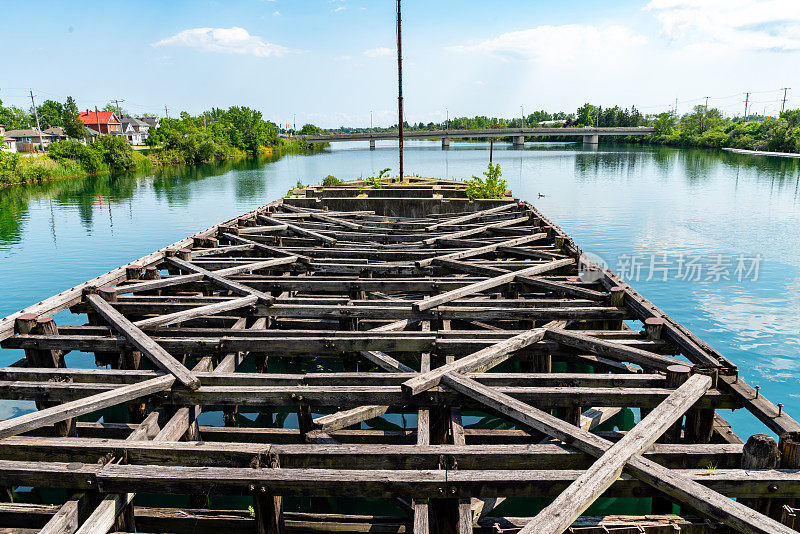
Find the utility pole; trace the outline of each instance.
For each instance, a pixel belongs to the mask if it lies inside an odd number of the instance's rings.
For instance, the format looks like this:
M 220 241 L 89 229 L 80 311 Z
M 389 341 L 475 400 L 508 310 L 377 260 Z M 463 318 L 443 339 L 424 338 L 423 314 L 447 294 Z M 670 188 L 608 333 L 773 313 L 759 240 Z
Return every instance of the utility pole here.
M 705 116 L 708 112 L 708 101 L 710 97 L 707 96 L 703 98 L 705 98 L 705 102 L 704 111 L 702 115 L 701 116 L 701 121 L 700 126 L 701 132 L 704 131 L 703 126 L 703 124 Z
M 783 113 L 785 109 L 785 106 L 787 98 L 787 91 L 791 89 L 792 88 L 785 87 L 781 89 L 784 91 L 781 108 L 781 113 Z
M 747 116 L 749 101 L 750 92 L 747 92 L 746 95 L 745 105 L 744 118 L 745 123 L 747 120 Z
M 402 84 L 402 50 L 401 27 L 401 0 L 397 0 L 397 52 L 398 74 L 398 126 L 399 130 L 398 134 L 399 144 L 399 174 L 401 183 L 404 177 L 403 154 L 404 149 L 403 144 L 403 107 Z
M 449 111 L 447 107 L 446 108 L 446 120 L 445 129 L 448 130 L 449 130 Z
M 296 133 L 296 114 L 293 114 L 293 133 Z
M 39 135 L 40 147 L 43 153 L 44 152 L 43 139 L 38 116 L 38 111 L 36 107 L 33 94 L 31 88 L 30 95 L 34 112 L 38 133 Z
M 373 129 L 373 112 L 371 109 L 370 114 L 370 131 L 374 130 Z
M 168 109 L 166 105 L 165 106 L 165 116 L 168 120 L 169 116 L 168 113 Z
M 675 115 L 677 116 L 678 103 L 678 99 L 677 96 L 675 100 L 674 111 Z
M 98 136 L 103 132 L 100 132 L 100 125 L 99 118 L 99 114 L 97 106 L 95 106 L 96 123 L 98 135 Z
M 117 112 L 117 117 L 118 119 L 121 118 L 121 110 L 119 104 L 122 102 L 124 102 L 124 100 L 113 100 L 109 101 L 112 102 L 116 104 Z

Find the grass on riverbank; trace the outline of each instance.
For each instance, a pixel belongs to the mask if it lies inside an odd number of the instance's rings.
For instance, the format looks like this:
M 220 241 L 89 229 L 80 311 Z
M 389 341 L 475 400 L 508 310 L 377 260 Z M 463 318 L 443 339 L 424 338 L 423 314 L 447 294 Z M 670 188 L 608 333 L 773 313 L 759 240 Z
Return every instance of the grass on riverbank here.
M 111 156 L 108 150 L 64 145 L 43 155 L 33 156 L 24 156 L 14 153 L 0 152 L 0 186 L 37 183 L 68 178 L 84 178 L 89 176 L 112 172 L 131 171 L 147 172 L 186 165 L 186 155 L 175 149 L 149 149 L 147 153 L 120 146 L 114 148 L 123 151 L 122 155 Z M 289 153 L 298 153 L 316 149 L 319 145 L 312 145 L 301 139 L 290 140 L 281 138 L 279 145 L 272 147 L 261 147 L 258 157 L 277 157 Z M 247 157 L 247 153 L 237 148 L 229 148 L 222 153 L 216 153 L 202 159 L 197 163 L 234 159 L 241 159 Z
M 37 183 L 68 178 L 84 178 L 88 176 L 111 172 L 111 167 L 106 163 L 100 163 L 95 168 L 89 169 L 78 160 L 69 158 L 57 160 L 46 155 L 34 156 L 22 156 L 12 153 L 0 153 L 0 186 Z M 152 163 L 149 158 L 134 151 L 131 155 L 132 164 L 124 170 L 131 171 L 148 171 L 152 169 Z

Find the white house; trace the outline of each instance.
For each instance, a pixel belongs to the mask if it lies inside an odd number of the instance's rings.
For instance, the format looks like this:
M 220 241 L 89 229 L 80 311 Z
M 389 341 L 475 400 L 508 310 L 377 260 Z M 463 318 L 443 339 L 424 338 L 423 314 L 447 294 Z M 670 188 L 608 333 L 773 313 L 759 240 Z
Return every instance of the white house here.
M 0 140 L 2 140 L 2 144 L 0 144 L 0 150 L 8 152 L 16 152 L 16 142 L 13 138 L 5 136 L 5 129 L 4 125 L 0 124 Z

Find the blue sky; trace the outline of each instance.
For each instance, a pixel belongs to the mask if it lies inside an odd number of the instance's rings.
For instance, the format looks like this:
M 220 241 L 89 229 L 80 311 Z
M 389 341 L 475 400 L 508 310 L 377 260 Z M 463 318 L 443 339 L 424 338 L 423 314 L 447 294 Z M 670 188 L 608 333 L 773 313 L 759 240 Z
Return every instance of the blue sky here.
M 377 126 L 396 122 L 395 21 L 393 0 L 282 0 L 91 2 L 40 1 L 33 16 L 27 3 L 0 0 L 0 25 L 5 43 L 19 43 L 0 58 L 0 98 L 5 104 L 26 105 L 27 89 L 32 87 L 37 99 L 75 97 L 81 108 L 100 106 L 117 97 L 130 112 L 163 113 L 165 104 L 173 115 L 182 110 L 196 113 L 214 106 L 247 105 L 261 110 L 267 118 L 280 123 L 310 121 L 325 127 L 368 124 L 371 110 Z M 509 116 L 538 109 L 571 111 L 585 102 L 607 105 L 636 106 L 648 113 L 664 110 L 678 98 L 681 113 L 708 97 L 728 114 L 742 113 L 745 91 L 753 91 L 754 109 L 774 114 L 780 105 L 780 87 L 791 87 L 789 104 L 800 101 L 800 0 L 781 0 L 499 1 L 404 0 L 404 61 L 406 118 L 412 122 L 442 120 L 447 108 L 451 116 L 480 114 Z

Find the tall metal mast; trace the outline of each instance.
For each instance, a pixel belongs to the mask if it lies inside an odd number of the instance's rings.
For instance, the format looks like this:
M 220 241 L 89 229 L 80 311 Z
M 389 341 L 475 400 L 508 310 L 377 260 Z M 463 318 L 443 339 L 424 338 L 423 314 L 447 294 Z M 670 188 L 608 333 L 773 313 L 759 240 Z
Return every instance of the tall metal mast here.
M 398 134 L 399 142 L 399 173 L 401 182 L 404 176 L 403 155 L 403 130 L 403 107 L 402 84 L 402 51 L 401 28 L 401 0 L 397 0 L 397 52 L 398 74 L 398 113 L 399 119 L 398 126 L 399 130 Z

